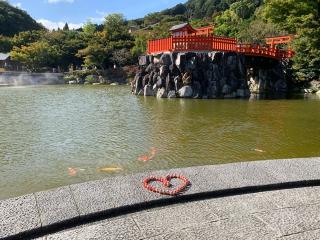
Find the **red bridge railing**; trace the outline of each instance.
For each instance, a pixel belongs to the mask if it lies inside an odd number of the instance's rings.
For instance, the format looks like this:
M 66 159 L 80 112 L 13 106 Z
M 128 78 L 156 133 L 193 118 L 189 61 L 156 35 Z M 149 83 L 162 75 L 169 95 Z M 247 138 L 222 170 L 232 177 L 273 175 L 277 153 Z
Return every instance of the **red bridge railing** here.
M 216 51 L 235 52 L 242 53 L 246 55 L 267 57 L 271 58 L 280 59 L 285 59 L 290 58 L 294 56 L 294 52 L 290 50 L 282 50 L 272 47 L 263 47 L 259 45 L 243 44 L 238 44 L 236 38 L 230 38 L 215 36 L 183 36 L 179 37 L 171 37 L 162 39 L 152 40 L 148 41 L 148 48 L 147 50 L 148 54 L 155 54 L 164 52 L 185 51 Z

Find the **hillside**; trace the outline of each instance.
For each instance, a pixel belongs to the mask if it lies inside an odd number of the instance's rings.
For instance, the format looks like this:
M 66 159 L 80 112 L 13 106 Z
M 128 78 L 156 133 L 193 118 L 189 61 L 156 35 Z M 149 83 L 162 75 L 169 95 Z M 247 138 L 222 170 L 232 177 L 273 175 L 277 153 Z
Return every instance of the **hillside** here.
M 194 0 L 189 0 L 185 3 L 176 5 L 175 7 L 158 12 L 149 14 L 143 18 L 131 21 L 128 24 L 134 26 L 140 29 L 135 32 L 135 46 L 133 50 L 134 53 L 144 53 L 146 50 L 146 43 L 148 39 L 167 37 L 169 35 L 168 31 L 173 25 L 188 21 L 194 27 L 199 27 L 209 25 L 215 25 L 214 34 L 216 35 L 234 37 L 243 43 L 255 43 L 264 44 L 264 38 L 268 37 L 288 35 L 289 34 L 296 37 L 290 46 L 278 46 L 281 47 L 289 47 L 294 50 L 296 54 L 294 59 L 292 59 L 292 70 L 297 80 L 312 80 L 320 78 L 320 50 L 319 46 L 320 38 L 320 4 L 319 0 L 303 1 L 299 0 Z
M 2 1 L 0 0 L 0 35 L 8 36 L 12 36 L 18 33 L 23 31 L 34 30 L 39 30 L 45 28 L 42 26 L 38 23 L 26 12 L 18 8 L 12 6 L 8 3 L 6 1 Z

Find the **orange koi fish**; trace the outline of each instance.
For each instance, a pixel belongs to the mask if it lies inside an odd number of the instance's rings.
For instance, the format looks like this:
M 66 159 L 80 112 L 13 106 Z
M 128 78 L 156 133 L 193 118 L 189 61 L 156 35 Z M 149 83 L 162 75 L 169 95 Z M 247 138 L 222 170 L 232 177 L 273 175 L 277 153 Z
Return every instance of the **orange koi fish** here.
M 69 176 L 72 176 L 73 177 L 77 175 L 78 171 L 76 168 L 68 168 L 68 172 Z

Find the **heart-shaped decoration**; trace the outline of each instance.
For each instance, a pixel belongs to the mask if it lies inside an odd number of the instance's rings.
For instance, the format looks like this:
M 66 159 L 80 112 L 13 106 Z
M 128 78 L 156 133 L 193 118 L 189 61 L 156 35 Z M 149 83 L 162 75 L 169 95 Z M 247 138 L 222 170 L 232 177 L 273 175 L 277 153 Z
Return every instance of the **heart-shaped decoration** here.
M 144 187 L 148 190 L 157 193 L 164 195 L 175 196 L 182 193 L 191 183 L 190 182 L 187 178 L 181 175 L 174 174 L 170 174 L 172 175 L 169 175 L 164 178 L 159 177 L 151 176 L 145 179 L 143 182 Z M 167 189 L 173 186 L 172 185 L 170 181 L 173 179 L 178 179 L 182 181 L 181 185 L 174 189 Z M 165 188 L 160 189 L 150 184 L 153 182 L 161 182 Z

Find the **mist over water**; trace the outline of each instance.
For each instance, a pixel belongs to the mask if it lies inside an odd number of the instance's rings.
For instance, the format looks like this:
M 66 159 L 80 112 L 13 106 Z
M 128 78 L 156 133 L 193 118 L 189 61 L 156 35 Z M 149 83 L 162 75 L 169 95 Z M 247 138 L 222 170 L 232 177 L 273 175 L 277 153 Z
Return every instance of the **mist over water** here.
M 5 73 L 0 73 L 0 86 L 15 86 L 36 85 L 43 85 L 56 84 L 60 84 L 64 83 L 63 76 L 63 74 L 57 73 L 38 73 L 18 72 L 3 72 Z

